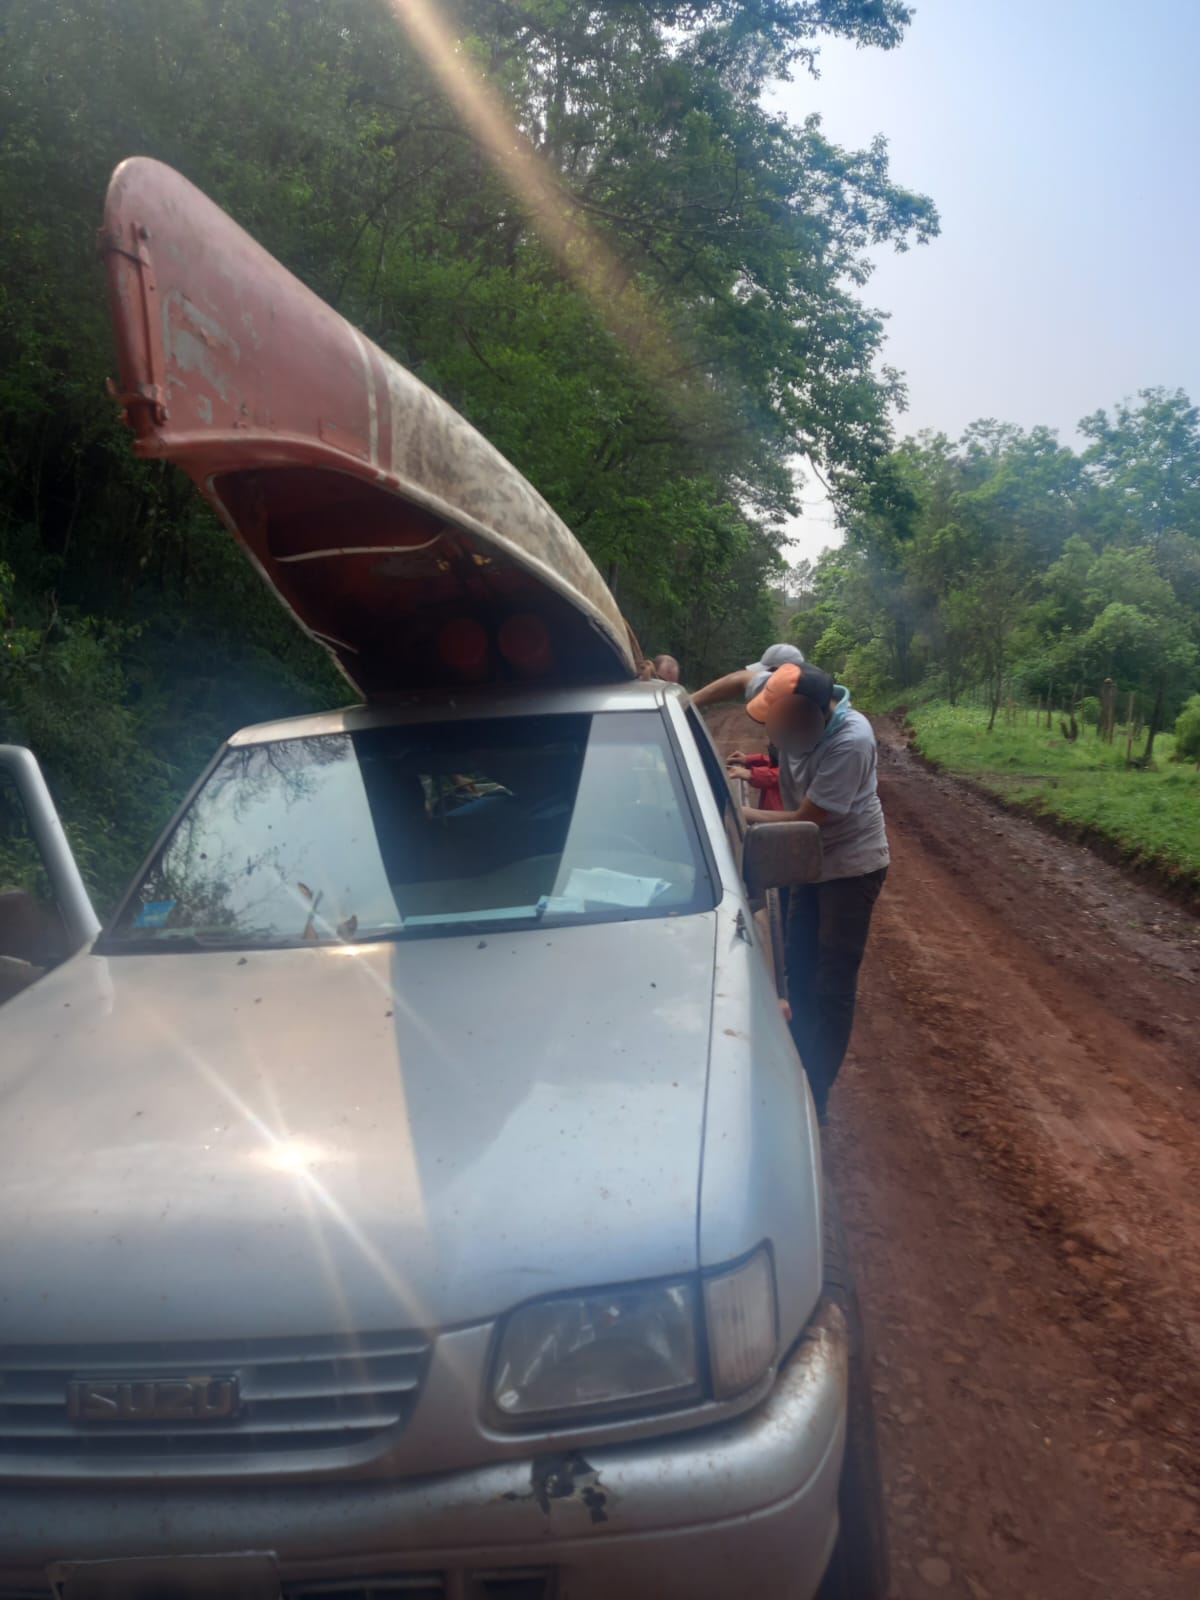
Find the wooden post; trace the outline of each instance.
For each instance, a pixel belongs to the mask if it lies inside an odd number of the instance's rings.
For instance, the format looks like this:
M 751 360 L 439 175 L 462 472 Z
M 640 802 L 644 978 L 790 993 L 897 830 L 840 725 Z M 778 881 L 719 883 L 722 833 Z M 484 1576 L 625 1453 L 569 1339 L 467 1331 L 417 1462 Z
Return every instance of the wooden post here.
M 1148 770 L 1152 764 L 1155 739 L 1161 727 L 1165 689 L 1165 679 L 1160 679 L 1153 706 L 1145 750 L 1140 760 L 1140 765 Z
M 1101 721 L 1102 735 L 1106 743 L 1113 743 L 1115 719 L 1115 703 L 1116 689 L 1114 681 L 1110 678 L 1105 678 L 1101 693 Z

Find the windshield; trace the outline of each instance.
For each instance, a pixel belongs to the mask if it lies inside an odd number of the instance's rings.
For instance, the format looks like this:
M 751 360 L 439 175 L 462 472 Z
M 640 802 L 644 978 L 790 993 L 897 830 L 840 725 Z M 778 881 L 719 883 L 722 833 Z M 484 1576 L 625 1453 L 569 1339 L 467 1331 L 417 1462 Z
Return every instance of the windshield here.
M 105 942 L 108 949 L 207 945 L 266 946 L 412 937 L 474 929 L 673 915 L 712 907 L 711 888 L 662 718 L 649 712 L 482 720 L 321 735 L 229 749 L 197 794 L 123 909 Z

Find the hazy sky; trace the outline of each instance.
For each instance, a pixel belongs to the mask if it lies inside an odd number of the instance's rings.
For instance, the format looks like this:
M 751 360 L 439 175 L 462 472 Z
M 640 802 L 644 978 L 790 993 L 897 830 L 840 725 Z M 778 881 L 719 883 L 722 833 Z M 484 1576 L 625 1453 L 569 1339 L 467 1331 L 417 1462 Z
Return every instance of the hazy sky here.
M 893 177 L 902 185 L 932 195 L 941 213 L 942 235 L 927 247 L 882 255 L 864 298 L 890 316 L 886 359 L 906 372 L 910 408 L 896 422 L 901 434 L 932 427 L 956 435 L 976 417 L 1055 426 L 1069 439 L 1080 417 L 1147 386 L 1181 386 L 1200 398 L 1200 316 L 1197 311 L 1200 204 L 1196 178 L 1200 131 L 1200 6 L 1195 0 L 1005 0 L 922 0 L 904 44 L 890 54 L 829 43 L 822 48 L 822 76 L 781 86 L 776 99 L 794 119 L 819 111 L 830 139 L 860 148 L 878 131 L 889 139 Z M 799 528 L 798 556 L 815 554 L 832 536 L 828 509 L 817 503 Z M 811 483 L 804 501 L 820 499 Z

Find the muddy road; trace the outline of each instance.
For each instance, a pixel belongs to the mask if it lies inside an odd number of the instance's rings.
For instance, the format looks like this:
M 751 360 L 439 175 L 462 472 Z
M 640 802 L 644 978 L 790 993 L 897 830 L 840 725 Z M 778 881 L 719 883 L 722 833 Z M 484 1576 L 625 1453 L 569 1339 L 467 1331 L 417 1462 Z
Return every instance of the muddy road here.
M 893 725 L 881 725 L 881 782 L 894 863 L 877 911 L 852 1050 L 834 1095 L 825 1156 L 845 1212 L 871 1343 L 889 1510 L 896 1600 L 942 1594 L 976 1600 L 1178 1600 L 1200 1596 L 1200 923 L 1092 856 L 924 769 Z M 761 733 L 736 709 L 713 717 L 719 743 L 760 749 Z

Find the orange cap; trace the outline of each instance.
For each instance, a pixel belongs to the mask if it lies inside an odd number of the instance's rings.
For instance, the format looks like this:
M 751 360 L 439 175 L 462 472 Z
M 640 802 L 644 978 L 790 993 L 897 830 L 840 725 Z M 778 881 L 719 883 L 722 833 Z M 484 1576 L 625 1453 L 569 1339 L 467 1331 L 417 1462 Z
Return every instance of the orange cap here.
M 794 695 L 804 671 L 798 664 L 788 663 L 777 668 L 769 677 L 761 690 L 746 705 L 747 714 L 758 723 L 765 723 L 769 709 L 777 706 L 786 699 Z

